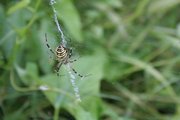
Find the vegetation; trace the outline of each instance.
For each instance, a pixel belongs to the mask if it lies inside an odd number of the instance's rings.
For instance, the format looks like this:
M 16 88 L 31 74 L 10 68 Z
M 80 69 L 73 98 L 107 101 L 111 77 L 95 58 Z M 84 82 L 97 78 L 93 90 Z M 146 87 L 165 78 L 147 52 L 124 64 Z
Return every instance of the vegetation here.
M 55 61 L 49 57 L 51 54 L 45 43 L 45 32 L 47 35 L 49 43 L 54 50 L 60 44 L 61 38 L 53 17 L 54 14 L 48 0 L 5 0 L 0 2 L 0 101 L 0 120 L 99 120 L 180 120 L 180 16 L 180 0 L 73 0 L 56 0 L 55 8 L 56 8 L 59 21 L 67 40 L 68 46 L 73 48 L 73 55 L 72 59 L 78 59 L 72 65 L 77 72 L 83 75 L 90 75 L 82 79 L 76 75 L 76 85 L 79 89 L 79 94 L 81 98 L 81 102 L 77 102 L 75 91 L 69 76 L 68 71 L 64 64 L 60 70 L 60 77 L 54 73 Z

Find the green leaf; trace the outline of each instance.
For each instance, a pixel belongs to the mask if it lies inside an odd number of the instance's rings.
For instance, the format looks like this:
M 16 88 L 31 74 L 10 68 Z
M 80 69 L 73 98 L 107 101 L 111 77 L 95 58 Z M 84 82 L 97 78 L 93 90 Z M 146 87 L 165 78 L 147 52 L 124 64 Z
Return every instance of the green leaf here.
M 153 1 L 150 5 L 148 9 L 148 12 L 151 14 L 158 12 L 167 11 L 171 8 L 179 4 L 180 2 L 179 0 L 157 0 Z
M 83 75 L 91 74 L 85 78 L 81 80 L 77 81 L 79 85 L 80 94 L 82 99 L 82 105 L 84 109 L 89 111 L 91 115 L 94 118 L 98 119 L 99 116 L 101 111 L 101 102 L 98 96 L 99 96 L 100 92 L 99 90 L 100 88 L 100 81 L 102 80 L 104 72 L 104 65 L 106 62 L 106 56 L 104 52 L 105 51 L 99 50 L 97 48 L 96 54 L 95 54 L 91 56 L 85 56 L 79 59 L 78 60 L 75 64 L 74 62 L 74 68 L 77 72 L 82 74 Z
M 91 114 L 90 112 L 84 109 L 79 105 L 78 104 L 76 105 L 66 106 L 66 108 L 68 108 L 75 117 L 77 120 L 96 120 Z
M 116 0 L 106 0 L 101 2 L 105 2 L 109 5 L 115 8 L 119 8 L 118 9 L 122 7 L 123 6 L 122 1 Z
M 76 77 L 76 83 L 79 89 L 82 102 L 82 107 L 76 108 L 78 106 L 74 106 L 75 101 L 76 98 L 74 94 L 73 88 L 71 84 L 67 70 L 65 69 L 65 65 L 62 66 L 60 72 L 60 77 L 56 76 L 56 74 L 50 75 L 43 77 L 39 81 L 39 85 L 48 86 L 49 90 L 47 91 L 43 91 L 46 96 L 51 103 L 54 107 L 58 108 L 61 106 L 65 106 L 69 109 L 68 110 L 78 118 L 84 118 L 83 113 L 86 117 L 90 115 L 94 117 L 94 118 L 98 118 L 99 114 L 100 105 L 99 103 L 100 101 L 98 97 L 99 94 L 100 82 L 103 76 L 103 67 L 106 60 L 105 57 L 105 53 L 102 51 L 97 51 L 96 55 L 90 56 L 86 56 L 78 60 L 76 64 L 72 67 L 79 73 L 82 73 L 83 75 L 90 74 L 92 74 L 91 75 L 83 79 L 82 79 L 77 76 Z M 75 111 L 72 111 L 67 106 L 67 105 L 71 105 L 69 104 L 73 104 Z M 86 109 L 90 112 L 84 111 L 82 110 Z M 80 112 L 81 113 L 77 112 L 76 111 L 80 111 Z
M 18 2 L 13 6 L 8 9 L 7 14 L 11 14 L 18 10 L 19 10 L 26 7 L 26 5 L 27 7 L 30 2 L 30 0 L 23 0 L 20 2 Z
M 180 105 L 177 105 L 177 106 L 176 110 L 177 108 L 176 113 L 172 118 L 172 120 L 178 120 L 180 117 Z
M 17 72 L 23 83 L 29 86 L 36 85 L 37 84 L 36 80 L 38 79 L 38 69 L 36 64 L 31 62 L 29 62 L 26 64 L 26 68 L 24 69 L 17 65 L 15 67 Z
M 71 0 L 57 0 L 56 5 L 55 3 L 55 7 L 57 11 L 58 16 L 62 21 L 64 24 L 66 28 L 72 37 L 77 41 L 81 41 L 83 40 L 82 35 L 82 26 L 81 24 L 80 17 L 77 10 L 76 9 Z M 61 25 L 63 24 L 61 23 L 60 23 Z
M 83 75 L 89 75 L 82 80 L 78 81 L 80 86 L 81 91 L 82 89 L 82 94 L 84 94 L 86 98 L 87 97 L 92 95 L 96 95 L 99 94 L 99 89 L 100 81 L 103 77 L 104 69 L 104 65 L 106 61 L 106 57 L 104 51 L 98 50 L 97 48 L 96 54 L 95 54 L 91 56 L 84 56 L 76 61 L 77 62 L 73 63 L 73 68 L 79 73 Z M 92 87 L 89 87 L 90 86 Z
M 64 76 L 58 76 L 55 74 L 50 74 L 52 75 L 48 75 L 44 77 L 43 77 L 38 81 L 40 86 L 43 87 L 43 86 L 48 88 L 48 90 L 47 91 L 43 91 L 43 92 L 47 98 L 55 108 L 60 108 L 61 105 L 66 103 L 66 104 L 70 102 L 70 103 L 76 100 L 75 99 L 75 98 L 72 92 L 73 92 L 71 88 L 71 84 L 69 80 L 68 81 L 68 77 Z
M 31 76 L 37 77 L 38 75 L 38 69 L 36 64 L 34 63 L 27 63 L 27 68 L 26 66 L 27 73 Z

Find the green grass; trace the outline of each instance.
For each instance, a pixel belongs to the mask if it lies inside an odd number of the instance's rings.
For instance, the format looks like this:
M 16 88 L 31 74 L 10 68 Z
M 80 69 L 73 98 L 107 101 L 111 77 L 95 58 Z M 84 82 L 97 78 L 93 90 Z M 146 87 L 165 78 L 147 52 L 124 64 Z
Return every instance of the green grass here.
M 180 17 L 179 13 L 180 9 L 180 0 L 87 0 L 56 0 L 55 9 L 56 7 L 58 18 L 66 37 L 69 46 L 73 48 L 73 58 L 78 58 L 77 62 L 73 63 L 73 67 L 80 73 L 84 75 L 92 74 L 82 80 L 77 77 L 76 81 L 80 94 L 82 102 L 78 103 L 67 71 L 63 65 L 60 71 L 60 77 L 57 77 L 54 71 L 55 62 L 48 57 L 50 53 L 45 43 L 45 33 L 47 33 L 49 44 L 55 49 L 61 41 L 56 25 L 53 18 L 53 12 L 48 0 L 46 1 L 42 0 L 32 1 L 28 0 L 16 1 L 7 0 L 0 3 L 0 119 L 9 120 L 35 120 L 39 119 L 48 120 L 142 120 L 180 120 L 180 91 L 179 86 L 180 82 Z M 49 90 L 42 90 L 42 87 L 47 88 Z

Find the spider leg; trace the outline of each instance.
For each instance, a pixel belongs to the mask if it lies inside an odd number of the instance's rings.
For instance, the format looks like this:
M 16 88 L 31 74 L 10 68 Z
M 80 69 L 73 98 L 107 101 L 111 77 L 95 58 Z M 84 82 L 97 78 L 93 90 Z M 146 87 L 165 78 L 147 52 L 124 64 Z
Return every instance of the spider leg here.
M 82 78 L 85 77 L 87 76 L 84 76 L 78 73 L 75 69 L 71 67 L 72 71 L 78 76 Z M 69 58 L 71 58 L 72 54 L 72 48 L 68 49 L 69 51 Z M 73 60 L 68 60 L 69 63 L 72 63 L 78 60 L 75 59 Z
M 72 56 L 72 48 L 70 48 L 69 50 L 68 48 L 69 54 L 69 58 L 73 57 Z M 79 59 L 81 57 L 79 57 L 76 59 L 67 61 L 70 63 L 76 62 L 78 58 Z
M 70 48 L 69 50 L 68 48 L 69 54 L 69 58 L 73 57 L 72 56 L 72 48 Z
M 72 71 L 78 76 L 82 78 L 89 76 L 90 75 L 86 75 L 84 76 L 78 73 L 75 69 L 71 67 Z
M 59 70 L 63 63 L 64 62 L 59 62 L 56 67 L 55 71 L 57 74 L 58 77 L 59 75 Z
M 46 46 L 47 46 L 50 51 L 54 54 L 56 53 L 52 50 L 52 49 L 48 43 L 47 38 L 47 34 L 45 33 Z
M 72 48 L 68 48 L 70 49 L 66 48 L 68 52 L 68 59 L 72 57 Z M 73 60 L 68 60 L 69 63 L 72 63 L 78 60 L 75 59 Z
M 82 78 L 83 76 L 81 74 L 77 73 L 77 71 L 73 68 L 71 68 L 73 72 L 77 75 Z
M 69 60 L 69 63 L 72 63 L 78 61 L 75 59 L 73 60 Z

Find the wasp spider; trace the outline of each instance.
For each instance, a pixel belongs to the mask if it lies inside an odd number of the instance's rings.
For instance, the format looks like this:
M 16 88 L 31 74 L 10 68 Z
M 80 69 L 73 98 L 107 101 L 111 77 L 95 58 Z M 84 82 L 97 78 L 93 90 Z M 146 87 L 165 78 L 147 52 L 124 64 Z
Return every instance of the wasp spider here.
M 68 59 L 71 58 L 72 54 L 72 49 L 69 49 L 65 47 L 61 44 L 54 50 L 56 51 L 52 50 L 52 49 L 48 43 L 47 38 L 47 34 L 45 34 L 45 36 L 46 44 L 48 48 L 51 52 L 52 53 L 54 54 L 56 58 L 55 59 L 58 63 L 56 67 L 55 72 L 57 72 L 58 77 L 59 76 L 58 71 L 59 73 L 59 70 L 63 63 L 64 64 L 71 63 L 77 60 L 72 60 Z M 82 75 L 78 73 L 77 73 L 75 69 L 71 68 L 73 72 L 77 75 L 82 78 L 82 77 L 86 77 Z

